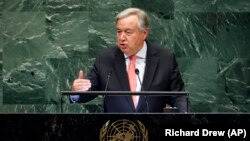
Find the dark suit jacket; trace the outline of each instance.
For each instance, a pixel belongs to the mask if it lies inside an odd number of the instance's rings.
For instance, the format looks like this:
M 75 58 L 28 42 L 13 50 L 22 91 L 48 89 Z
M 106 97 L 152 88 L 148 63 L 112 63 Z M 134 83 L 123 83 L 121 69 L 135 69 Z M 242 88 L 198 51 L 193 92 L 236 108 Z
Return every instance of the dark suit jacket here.
M 144 77 L 142 84 L 144 91 L 184 91 L 184 84 L 182 80 L 174 54 L 167 49 L 162 47 L 154 46 L 147 42 L 147 47 L 146 64 L 145 68 Z M 91 91 L 104 91 L 106 87 L 108 75 L 112 71 L 106 91 L 130 91 L 128 78 L 126 70 L 125 58 L 123 54 L 118 47 L 111 47 L 100 53 L 97 57 L 94 65 L 88 76 L 92 84 Z M 177 97 L 153 96 L 140 96 L 139 101 L 137 108 L 135 110 L 134 108 L 131 96 L 106 96 L 104 100 L 104 108 L 105 112 L 118 113 L 145 112 L 163 112 L 163 108 L 168 104 L 178 108 L 180 112 L 187 112 L 187 98 L 179 96 Z M 94 97 L 81 96 L 78 102 L 85 102 L 90 100 L 94 98 Z

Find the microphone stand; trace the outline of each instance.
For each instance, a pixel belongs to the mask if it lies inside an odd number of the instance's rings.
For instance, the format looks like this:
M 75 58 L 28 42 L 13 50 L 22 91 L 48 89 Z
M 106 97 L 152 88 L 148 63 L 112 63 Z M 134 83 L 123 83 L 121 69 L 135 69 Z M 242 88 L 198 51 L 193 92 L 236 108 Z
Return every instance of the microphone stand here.
M 136 67 L 135 72 L 138 77 L 141 87 L 141 91 L 145 91 L 144 90 L 141 80 L 139 76 L 139 68 L 138 70 Z M 147 112 L 149 112 L 149 107 L 147 97 L 148 96 L 144 95 L 145 103 L 146 101 Z
M 60 101 L 60 105 L 61 115 L 63 112 L 63 95 L 61 95 Z
M 105 90 L 103 91 L 107 91 L 107 89 L 109 82 L 112 72 L 113 71 L 109 71 L 107 77 L 107 81 L 105 86 Z M 103 99 L 102 110 L 104 113 L 104 107 L 105 101 L 104 103 L 105 99 L 105 95 L 103 95 Z

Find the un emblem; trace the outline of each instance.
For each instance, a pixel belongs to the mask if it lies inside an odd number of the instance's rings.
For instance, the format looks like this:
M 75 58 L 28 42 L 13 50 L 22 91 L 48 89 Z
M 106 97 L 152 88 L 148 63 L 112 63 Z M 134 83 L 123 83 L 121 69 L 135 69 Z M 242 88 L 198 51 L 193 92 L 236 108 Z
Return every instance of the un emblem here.
M 112 123 L 110 123 L 110 120 L 105 123 L 100 130 L 100 137 L 99 135 L 100 141 L 148 141 L 148 132 L 144 125 L 139 121 L 137 119 L 137 122 L 135 123 L 129 120 L 123 119 L 122 120 L 118 120 Z

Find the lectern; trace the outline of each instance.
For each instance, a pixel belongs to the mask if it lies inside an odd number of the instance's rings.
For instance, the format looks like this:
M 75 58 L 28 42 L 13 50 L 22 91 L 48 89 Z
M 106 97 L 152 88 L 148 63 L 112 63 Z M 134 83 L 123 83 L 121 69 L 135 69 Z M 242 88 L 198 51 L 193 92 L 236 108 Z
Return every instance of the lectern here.
M 103 97 L 108 96 L 125 96 L 138 95 L 147 97 L 148 96 L 165 96 L 163 97 L 170 96 L 181 96 L 186 97 L 187 101 L 187 109 L 189 106 L 189 101 L 188 103 L 189 93 L 186 91 L 142 91 L 138 92 L 124 91 L 87 91 L 83 92 L 79 91 L 61 91 L 61 111 L 63 114 L 63 102 L 62 98 L 63 96 L 78 95 L 102 95 Z M 178 112 L 178 109 L 175 107 L 171 107 L 170 105 L 166 105 L 163 110 L 165 112 Z

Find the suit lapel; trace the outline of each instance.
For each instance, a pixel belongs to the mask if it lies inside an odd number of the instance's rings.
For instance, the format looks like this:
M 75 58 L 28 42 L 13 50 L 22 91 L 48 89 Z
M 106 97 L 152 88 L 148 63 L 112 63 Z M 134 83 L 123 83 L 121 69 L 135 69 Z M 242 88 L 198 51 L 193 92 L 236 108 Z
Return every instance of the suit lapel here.
M 154 77 L 156 68 L 157 68 L 158 60 L 158 59 L 154 57 L 154 58 L 151 59 L 147 59 L 146 62 L 145 75 L 144 73 L 143 86 L 145 91 L 149 91 Z
M 114 69 L 117 77 L 120 83 L 122 90 L 123 91 L 129 91 L 130 87 L 129 89 L 128 75 L 127 77 L 126 67 L 125 60 L 123 53 L 121 51 L 117 50 L 117 52 L 115 56 L 114 63 Z
M 124 55 L 118 48 L 117 50 L 114 61 L 114 68 L 115 72 L 120 84 L 122 89 L 120 90 L 125 91 L 130 91 L 129 83 L 127 74 L 125 60 Z M 129 96 L 124 96 L 128 102 L 130 107 L 133 109 L 134 109 L 133 103 L 131 97 Z
M 146 62 L 145 71 L 144 73 L 143 84 L 142 84 L 145 91 L 149 91 L 155 74 L 159 59 L 157 58 L 156 53 L 153 47 L 148 43 L 147 55 Z
M 146 64 L 145 69 L 144 76 L 142 84 L 144 89 L 144 91 L 149 91 L 154 77 L 155 73 L 158 63 L 159 59 L 156 57 L 156 53 L 153 47 L 147 42 L 147 51 Z M 138 107 L 137 106 L 137 111 L 139 111 L 141 106 L 145 101 L 145 97 L 141 96 L 139 100 Z

